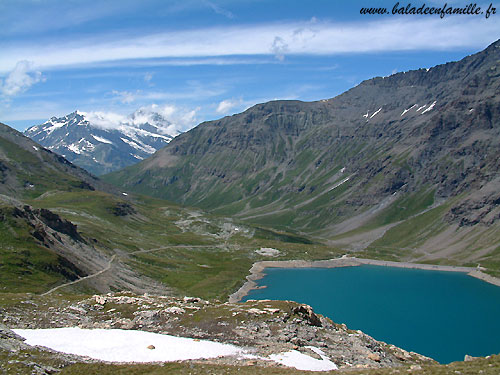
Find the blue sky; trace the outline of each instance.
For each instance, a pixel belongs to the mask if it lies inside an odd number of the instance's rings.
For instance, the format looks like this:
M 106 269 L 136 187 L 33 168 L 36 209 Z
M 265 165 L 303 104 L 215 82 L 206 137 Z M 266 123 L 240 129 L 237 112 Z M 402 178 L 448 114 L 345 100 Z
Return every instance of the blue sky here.
M 491 6 L 500 8 L 500 3 L 477 3 L 484 13 L 477 15 L 435 16 L 390 14 L 397 1 L 275 0 L 101 0 L 0 0 L 0 121 L 21 130 L 44 121 L 53 116 L 61 116 L 76 110 L 98 114 L 111 122 L 140 108 L 158 111 L 171 120 L 180 132 L 201 122 L 240 112 L 256 103 L 277 99 L 317 100 L 334 97 L 366 79 L 457 60 L 483 49 L 500 37 L 500 14 L 492 14 L 486 19 L 486 10 Z M 425 1 L 429 7 L 466 7 L 470 1 Z M 360 15 L 362 7 L 387 7 L 388 15 Z M 419 8 L 425 2 L 412 2 Z M 400 7 L 410 2 L 399 1 Z

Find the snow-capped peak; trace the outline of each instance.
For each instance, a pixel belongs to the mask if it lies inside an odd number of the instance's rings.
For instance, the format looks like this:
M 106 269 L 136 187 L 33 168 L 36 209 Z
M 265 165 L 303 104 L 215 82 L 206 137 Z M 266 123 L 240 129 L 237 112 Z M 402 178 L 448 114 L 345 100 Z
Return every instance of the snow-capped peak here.
M 137 111 L 127 116 L 106 112 L 85 112 L 77 110 L 63 117 L 53 117 L 41 125 L 34 126 L 25 131 L 25 134 L 37 142 L 55 152 L 65 156 L 69 160 L 97 175 L 109 172 L 132 164 L 149 156 L 167 144 L 173 137 L 169 132 L 169 126 L 172 130 L 172 123 L 160 114 L 146 108 Z

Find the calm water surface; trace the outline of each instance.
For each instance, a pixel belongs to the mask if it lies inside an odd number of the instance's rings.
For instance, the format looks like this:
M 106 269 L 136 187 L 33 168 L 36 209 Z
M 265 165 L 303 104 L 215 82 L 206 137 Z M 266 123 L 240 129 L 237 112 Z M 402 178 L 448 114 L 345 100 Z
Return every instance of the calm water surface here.
M 315 311 L 329 317 L 337 323 L 344 323 L 351 329 L 359 329 L 379 340 L 432 357 L 443 364 L 463 359 L 465 354 L 480 356 L 500 353 L 500 288 L 458 272 L 446 272 L 363 265 L 363 266 L 326 269 L 316 268 L 289 269 L 273 268 L 266 269 L 266 276 L 258 283 L 268 288 L 251 291 L 245 299 L 270 299 L 293 300 L 313 306 Z

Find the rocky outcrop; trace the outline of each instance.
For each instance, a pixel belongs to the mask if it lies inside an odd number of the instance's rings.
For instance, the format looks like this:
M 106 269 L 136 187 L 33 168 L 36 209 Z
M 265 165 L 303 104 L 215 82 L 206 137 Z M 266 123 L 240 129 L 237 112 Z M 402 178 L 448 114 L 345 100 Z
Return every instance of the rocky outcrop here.
M 17 351 L 23 349 L 27 349 L 29 346 L 24 343 L 24 339 L 12 331 L 0 322 L 0 350 L 8 351 L 12 352 L 13 351 Z
M 16 218 L 22 218 L 33 227 L 32 235 L 38 240 L 48 245 L 54 241 L 48 237 L 46 229 L 49 228 L 56 232 L 67 235 L 68 236 L 75 241 L 82 242 L 86 242 L 77 231 L 77 226 L 69 221 L 60 217 L 59 215 L 45 208 L 39 209 L 33 209 L 31 206 L 25 205 L 22 208 L 14 207 L 11 215 Z
M 40 218 L 46 225 L 54 230 L 67 235 L 76 241 L 85 242 L 84 240 L 77 231 L 77 226 L 69 221 L 65 219 L 63 219 L 58 215 L 51 211 L 47 209 L 42 208 L 34 211 L 35 215 L 38 215 Z M 25 206 L 25 210 L 29 209 L 29 207 Z
M 500 220 L 500 192 L 497 191 L 489 193 L 481 194 L 476 194 L 468 198 L 453 206 L 446 215 L 446 219 L 451 222 L 460 224 L 458 226 L 473 226 L 479 224 L 489 226 L 498 220 Z
M 311 306 L 307 305 L 301 305 L 294 308 L 293 307 L 292 313 L 300 316 L 307 322 L 311 325 L 313 326 L 322 327 L 322 323 L 320 318 L 314 312 Z
M 131 215 L 136 213 L 135 209 L 129 204 L 125 202 L 118 202 L 110 209 L 111 213 L 116 216 L 124 216 Z

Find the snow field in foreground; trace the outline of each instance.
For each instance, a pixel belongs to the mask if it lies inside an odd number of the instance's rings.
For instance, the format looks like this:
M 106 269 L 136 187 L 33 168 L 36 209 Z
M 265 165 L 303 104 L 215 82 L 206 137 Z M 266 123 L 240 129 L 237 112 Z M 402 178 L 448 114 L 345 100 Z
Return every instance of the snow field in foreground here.
M 235 346 L 207 341 L 196 341 L 192 339 L 141 331 L 113 329 L 95 329 L 89 330 L 76 328 L 36 329 L 38 330 L 20 329 L 12 330 L 17 334 L 27 339 L 26 344 L 31 345 L 38 345 L 45 346 L 57 351 L 89 357 L 105 361 L 116 362 L 145 362 L 168 361 L 207 358 L 243 354 L 243 350 Z M 152 344 L 156 349 L 147 349 Z
M 257 358 L 264 360 L 271 360 L 289 367 L 294 367 L 300 370 L 319 371 L 325 371 L 337 369 L 336 365 L 328 359 L 320 349 L 312 347 L 308 347 L 321 356 L 322 360 L 316 359 L 294 350 L 286 353 L 274 354 L 267 358 L 253 356 L 240 347 L 203 340 L 198 340 L 142 331 L 113 329 L 82 329 L 75 327 L 73 328 L 38 329 L 13 329 L 15 333 L 25 338 L 28 345 L 37 346 L 44 346 L 54 350 L 66 353 L 89 357 L 100 360 L 112 362 L 164 362 L 194 359 L 212 358 L 222 356 L 233 356 L 240 359 Z M 152 344 L 154 350 L 149 348 Z

